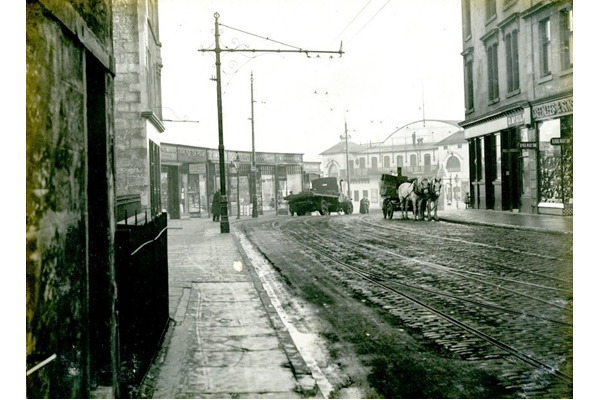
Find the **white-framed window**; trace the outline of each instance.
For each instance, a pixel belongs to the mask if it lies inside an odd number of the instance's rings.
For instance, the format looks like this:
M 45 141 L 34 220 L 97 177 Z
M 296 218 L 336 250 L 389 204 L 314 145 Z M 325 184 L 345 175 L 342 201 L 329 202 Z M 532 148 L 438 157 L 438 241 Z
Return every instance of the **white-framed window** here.
M 520 89 L 519 76 L 519 64 L 518 41 L 518 30 L 513 30 L 505 35 L 506 60 L 507 80 L 507 92 L 510 93 Z
M 540 60 L 541 76 L 551 75 L 551 67 L 550 63 L 551 51 L 551 30 L 550 19 L 546 18 L 539 23 L 539 31 L 540 53 Z

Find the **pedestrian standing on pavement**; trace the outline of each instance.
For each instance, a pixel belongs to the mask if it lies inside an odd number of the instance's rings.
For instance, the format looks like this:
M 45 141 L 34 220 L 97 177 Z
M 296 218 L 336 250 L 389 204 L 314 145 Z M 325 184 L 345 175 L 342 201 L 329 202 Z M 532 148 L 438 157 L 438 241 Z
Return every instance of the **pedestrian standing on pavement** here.
M 362 200 L 361 198 L 359 212 L 362 214 L 367 214 L 369 213 L 369 209 L 370 203 L 367 197 L 368 196 L 364 196 Z
M 220 221 L 220 196 L 221 198 L 220 190 L 218 190 L 213 194 L 212 205 L 211 209 L 213 216 L 213 221 Z

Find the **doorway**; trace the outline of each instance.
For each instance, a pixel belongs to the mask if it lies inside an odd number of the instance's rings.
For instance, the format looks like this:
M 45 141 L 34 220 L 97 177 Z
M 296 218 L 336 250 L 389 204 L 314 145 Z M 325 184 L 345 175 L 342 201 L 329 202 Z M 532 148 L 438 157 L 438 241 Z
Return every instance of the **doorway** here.
M 502 210 L 514 210 L 520 208 L 521 184 L 520 150 L 518 149 L 519 137 L 518 131 L 515 127 L 501 132 L 501 144 L 502 154 L 501 158 L 502 186 Z

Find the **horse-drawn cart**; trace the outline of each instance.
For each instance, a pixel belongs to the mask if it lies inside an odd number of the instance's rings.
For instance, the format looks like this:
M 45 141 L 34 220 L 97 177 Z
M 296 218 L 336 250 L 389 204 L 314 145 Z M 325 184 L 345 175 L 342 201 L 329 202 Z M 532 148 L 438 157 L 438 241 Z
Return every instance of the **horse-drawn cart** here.
M 398 187 L 403 183 L 409 181 L 408 177 L 402 175 L 400 167 L 398 170 L 398 175 L 384 174 L 381 176 L 380 185 L 380 194 L 383 199 L 382 206 L 382 210 L 384 218 L 392 219 L 394 211 L 401 211 L 402 204 L 398 195 Z

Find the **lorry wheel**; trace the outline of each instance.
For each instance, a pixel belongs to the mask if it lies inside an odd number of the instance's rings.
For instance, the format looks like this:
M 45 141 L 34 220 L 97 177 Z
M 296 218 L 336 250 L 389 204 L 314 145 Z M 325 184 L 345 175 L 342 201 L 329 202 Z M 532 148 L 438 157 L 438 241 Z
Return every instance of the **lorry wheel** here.
M 353 204 L 351 203 L 347 203 L 344 209 L 345 214 L 352 214 L 353 212 Z
M 320 212 L 321 215 L 330 215 L 329 208 L 329 206 L 326 200 L 322 200 L 321 204 L 321 208 L 319 212 Z

